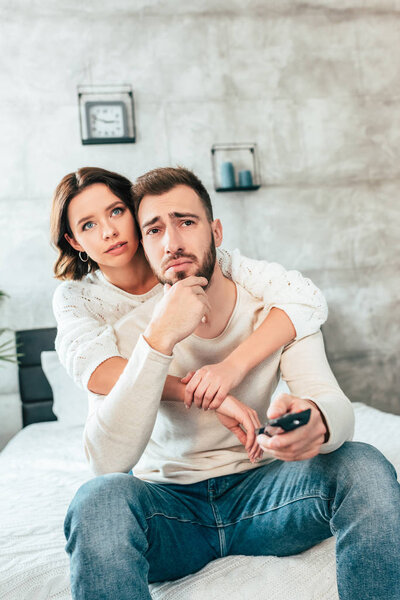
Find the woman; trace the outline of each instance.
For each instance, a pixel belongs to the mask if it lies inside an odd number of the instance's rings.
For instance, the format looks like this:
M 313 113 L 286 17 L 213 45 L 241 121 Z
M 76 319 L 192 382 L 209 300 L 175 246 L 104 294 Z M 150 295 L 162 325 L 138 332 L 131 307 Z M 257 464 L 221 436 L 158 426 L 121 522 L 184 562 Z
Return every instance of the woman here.
M 161 289 L 145 258 L 134 216 L 131 183 L 121 175 L 97 168 L 84 168 L 63 178 L 55 191 L 51 220 L 52 241 L 60 253 L 54 269 L 56 277 L 64 281 L 55 292 L 53 306 L 58 325 L 56 348 L 61 361 L 76 382 L 94 394 L 105 396 L 111 392 L 130 359 L 120 355 L 112 325 L 129 312 L 160 294 Z M 238 385 L 249 371 L 267 357 L 292 340 L 315 332 L 326 318 L 326 304 L 320 291 L 297 272 L 287 272 L 279 265 L 249 260 L 236 253 L 220 252 L 218 258 L 223 272 L 256 296 L 262 297 L 266 306 L 273 307 L 261 326 L 240 346 L 219 365 L 207 365 L 195 373 L 190 373 L 180 381 L 168 376 L 162 400 L 182 399 L 188 407 L 194 401 L 197 406 L 217 410 L 219 419 L 235 433 L 241 442 L 245 442 L 251 461 L 259 456 L 253 428 L 259 426 L 258 416 L 236 399 L 226 398 L 229 391 Z M 240 422 L 247 430 L 247 438 L 239 426 Z M 260 282 L 265 284 L 265 290 L 260 291 Z

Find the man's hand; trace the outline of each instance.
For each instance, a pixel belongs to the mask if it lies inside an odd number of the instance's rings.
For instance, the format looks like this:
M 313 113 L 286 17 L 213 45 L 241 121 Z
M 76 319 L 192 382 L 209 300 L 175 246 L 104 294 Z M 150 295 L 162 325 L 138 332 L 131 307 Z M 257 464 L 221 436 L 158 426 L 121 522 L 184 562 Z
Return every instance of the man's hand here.
M 184 403 L 189 408 L 194 403 L 197 407 L 206 410 L 211 409 L 215 410 L 220 407 L 222 403 L 231 390 L 237 386 L 242 380 L 244 375 L 238 367 L 227 360 L 218 363 L 204 366 L 196 371 L 190 372 L 180 381 L 186 385 Z
M 221 423 L 237 436 L 239 440 L 244 446 L 252 463 L 257 462 L 261 457 L 263 453 L 258 444 L 256 438 L 255 430 L 261 426 L 257 413 L 255 410 L 247 406 L 236 398 L 229 395 L 225 399 L 221 405 L 216 411 L 218 417 Z M 243 426 L 246 432 L 240 427 Z
M 190 276 L 183 280 L 177 282 L 172 286 L 165 284 L 164 289 L 164 296 L 156 306 L 151 320 L 144 333 L 145 338 L 151 347 L 165 354 L 172 354 L 175 344 L 189 336 L 199 325 L 203 317 L 208 315 L 210 311 L 210 305 L 206 294 L 202 286 L 207 285 L 207 279 L 203 277 Z
M 262 449 L 273 454 L 275 458 L 285 461 L 297 461 L 309 459 L 319 454 L 321 446 L 324 442 L 327 429 L 321 414 L 315 403 L 310 400 L 301 399 L 289 394 L 282 394 L 273 402 L 268 410 L 267 415 L 270 419 L 279 417 L 289 412 L 299 412 L 306 409 L 311 408 L 311 415 L 308 424 L 300 427 L 290 432 L 282 432 L 282 429 L 278 429 L 277 434 L 271 438 L 263 434 L 256 437 L 257 441 Z

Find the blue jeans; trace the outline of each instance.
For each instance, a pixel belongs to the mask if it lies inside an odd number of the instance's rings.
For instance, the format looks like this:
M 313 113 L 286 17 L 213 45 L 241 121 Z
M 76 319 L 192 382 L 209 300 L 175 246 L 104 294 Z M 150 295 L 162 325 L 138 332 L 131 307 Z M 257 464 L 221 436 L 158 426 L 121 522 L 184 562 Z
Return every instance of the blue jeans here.
M 94 478 L 80 488 L 70 506 L 65 521 L 66 549 L 71 559 L 71 587 L 74 600 L 150 600 L 148 583 L 176 579 L 197 571 L 214 559 L 230 555 L 267 555 L 286 556 L 302 552 L 332 535 L 336 535 L 337 580 L 340 600 L 398 600 L 400 596 L 400 489 L 394 468 L 377 449 L 367 444 L 347 442 L 338 451 L 301 462 L 275 462 L 241 473 L 219 477 L 188 485 L 146 483 L 131 475 L 118 473 Z

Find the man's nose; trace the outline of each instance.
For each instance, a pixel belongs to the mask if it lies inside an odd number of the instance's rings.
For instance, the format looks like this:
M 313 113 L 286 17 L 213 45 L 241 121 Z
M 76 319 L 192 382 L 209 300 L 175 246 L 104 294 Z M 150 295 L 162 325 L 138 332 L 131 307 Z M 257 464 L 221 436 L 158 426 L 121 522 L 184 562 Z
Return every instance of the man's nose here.
M 166 228 L 164 239 L 164 247 L 165 253 L 170 254 L 174 254 L 179 251 L 183 251 L 183 246 L 181 237 L 175 227 Z

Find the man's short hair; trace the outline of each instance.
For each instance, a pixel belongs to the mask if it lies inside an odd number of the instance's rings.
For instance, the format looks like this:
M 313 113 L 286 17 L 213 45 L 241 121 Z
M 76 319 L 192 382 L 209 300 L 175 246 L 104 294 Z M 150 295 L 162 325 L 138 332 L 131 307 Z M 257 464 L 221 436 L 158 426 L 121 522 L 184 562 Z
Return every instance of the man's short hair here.
M 200 199 L 206 212 L 207 218 L 210 222 L 214 220 L 212 206 L 209 194 L 200 180 L 194 173 L 183 167 L 165 167 L 152 170 L 139 177 L 133 185 L 132 189 L 136 214 L 137 216 L 140 204 L 144 196 L 149 195 L 159 195 L 167 192 L 179 185 L 186 185 L 195 191 Z

